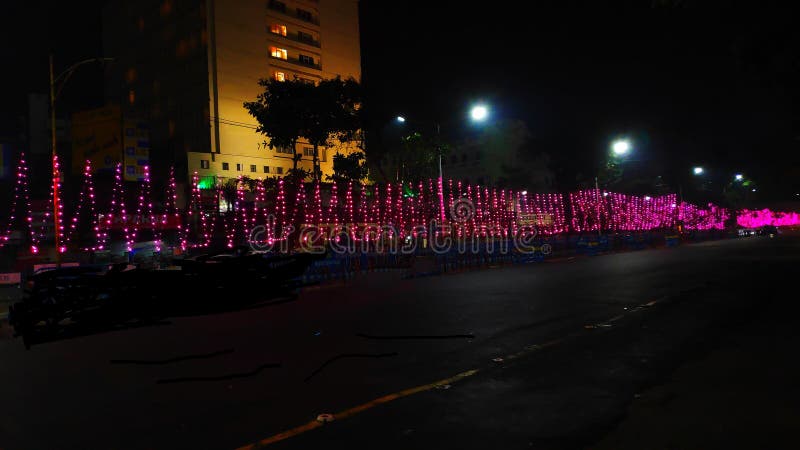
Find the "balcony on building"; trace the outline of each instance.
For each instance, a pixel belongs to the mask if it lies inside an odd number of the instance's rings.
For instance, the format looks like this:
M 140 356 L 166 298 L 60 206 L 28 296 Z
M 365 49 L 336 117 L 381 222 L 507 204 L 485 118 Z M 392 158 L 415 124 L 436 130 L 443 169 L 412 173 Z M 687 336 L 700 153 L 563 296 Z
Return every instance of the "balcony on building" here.
M 318 70 L 322 70 L 321 65 L 317 60 L 308 61 L 293 57 L 289 57 L 285 58 L 277 57 L 273 55 L 269 55 L 271 59 L 277 61 L 281 61 L 300 66 L 304 67 Z
M 285 27 L 276 29 L 273 25 L 266 28 L 270 35 L 291 41 L 319 48 L 321 47 L 320 40 L 315 39 L 313 35 L 299 31 L 295 32 L 286 32 Z
M 285 2 L 278 0 L 269 0 L 268 7 L 271 10 L 279 13 L 299 20 L 310 24 L 319 25 L 318 17 L 311 11 L 306 10 L 302 8 L 290 8 Z

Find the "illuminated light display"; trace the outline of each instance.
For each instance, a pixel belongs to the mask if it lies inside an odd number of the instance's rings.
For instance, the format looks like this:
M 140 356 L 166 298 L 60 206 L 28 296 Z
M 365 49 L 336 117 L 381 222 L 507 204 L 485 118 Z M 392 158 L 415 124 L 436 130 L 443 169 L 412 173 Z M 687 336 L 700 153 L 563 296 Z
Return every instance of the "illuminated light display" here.
M 278 181 L 278 190 L 276 202 L 276 212 L 278 216 L 277 218 L 280 222 L 281 226 L 281 229 L 285 229 L 287 226 L 287 218 L 286 211 L 285 192 L 284 181 L 282 179 Z M 280 235 L 283 236 L 283 233 Z
M 399 237 L 403 238 L 405 234 L 404 231 L 406 227 L 406 223 L 404 221 L 404 216 L 403 212 L 404 208 L 404 197 L 403 184 L 402 182 L 397 186 L 396 193 L 396 202 L 394 222 L 398 228 Z
M 352 185 L 348 185 L 348 189 L 345 193 L 344 205 L 340 207 L 339 196 L 339 189 L 337 181 L 333 181 L 331 184 L 330 194 L 328 198 L 327 208 L 323 210 L 324 216 L 321 221 L 321 223 L 338 224 L 341 217 L 347 222 L 352 222 L 352 212 L 348 215 L 348 204 L 352 207 Z M 343 212 L 347 217 L 342 217 Z
M 793 212 L 774 212 L 769 209 L 757 210 L 752 210 L 744 209 L 738 213 L 737 220 L 738 225 L 745 228 L 757 228 L 765 226 L 800 226 L 800 214 Z
M 364 223 L 368 222 L 368 216 L 367 193 L 367 186 L 362 183 L 360 185 L 360 192 L 359 199 L 357 221 Z
M 311 224 L 315 224 L 320 225 L 324 221 L 323 214 L 323 206 L 322 201 L 320 184 L 318 180 L 314 184 L 313 204 L 311 208 L 306 208 L 307 213 L 306 216 L 306 223 Z
M 65 240 L 65 229 L 63 223 L 63 218 L 64 214 L 63 203 L 61 199 L 62 187 L 60 172 L 60 165 L 58 156 L 53 156 L 52 161 L 53 170 L 52 181 L 48 198 L 48 208 L 42 223 L 40 235 L 43 242 L 46 238 L 47 234 L 47 224 L 51 219 L 53 210 L 56 209 L 56 217 L 53 218 L 54 234 L 57 234 L 59 243 L 58 253 L 63 253 L 66 251 Z M 56 201 L 57 209 L 53 205 L 54 200 Z
M 182 250 L 186 250 L 188 246 L 186 233 L 186 229 L 183 224 L 177 206 L 177 188 L 175 176 L 174 166 L 170 168 L 166 197 L 164 213 L 162 217 L 162 226 L 166 226 L 169 216 L 173 217 L 177 228 L 177 241 L 178 245 Z
M 199 226 L 193 243 L 190 244 L 190 247 L 209 247 L 216 227 L 216 215 L 212 213 L 210 224 L 202 207 L 201 188 L 200 190 L 198 173 L 195 171 L 192 177 L 192 184 L 190 202 L 187 211 L 187 215 L 190 219 L 194 216 L 198 216 Z M 187 228 L 190 226 L 187 221 Z
M 144 166 L 144 176 L 139 186 L 139 190 L 137 196 L 137 203 L 136 214 L 133 218 L 133 223 L 129 225 L 126 219 L 126 238 L 128 251 L 132 251 L 137 238 L 139 237 L 139 225 L 147 221 L 152 221 L 152 207 L 149 166 Z
M 123 230 L 126 248 L 131 250 L 145 227 L 151 229 L 157 250 L 162 248 L 163 232 L 172 221 L 177 229 L 176 245 L 184 249 L 210 246 L 218 220 L 222 220 L 225 242 L 230 248 L 245 242 L 254 226 L 275 224 L 279 229 L 267 226 L 264 240 L 272 242 L 289 237 L 282 231 L 304 224 L 348 225 L 355 240 L 370 234 L 363 233 L 366 222 L 378 226 L 391 225 L 396 238 L 415 236 L 419 227 L 441 219 L 440 195 L 451 203 L 466 201 L 471 209 L 463 220 L 445 217 L 445 224 L 457 238 L 484 237 L 509 237 L 523 226 L 534 226 L 540 235 L 547 236 L 568 233 L 588 233 L 600 231 L 616 233 L 669 229 L 681 224 L 685 230 L 722 230 L 730 217 L 730 211 L 712 204 L 700 206 L 678 201 L 676 195 L 642 196 L 592 189 L 568 193 L 533 193 L 468 184 L 452 180 L 428 179 L 417 184 L 401 183 L 371 186 L 348 184 L 297 183 L 292 202 L 287 203 L 284 179 L 275 181 L 277 188 L 267 189 L 267 184 L 260 180 L 251 185 L 239 181 L 231 212 L 224 215 L 204 212 L 198 174 L 194 173 L 186 211 L 177 209 L 177 189 L 172 169 L 166 188 L 163 211 L 155 215 L 149 167 L 139 185 L 134 216 L 129 216 L 125 203 L 125 189 L 121 163 L 116 166 L 110 204 L 105 214 L 98 216 L 91 165 L 87 162 L 73 212 L 65 227 L 60 219 L 53 223 L 50 212 L 45 212 L 44 221 L 57 224 L 64 252 L 67 245 L 74 246 L 82 232 L 94 231 L 95 243 L 81 246 L 84 251 L 108 249 L 112 229 Z M 7 223 L 0 231 L 0 247 L 6 245 L 25 208 L 31 252 L 38 252 L 46 232 L 34 224 L 31 212 L 28 168 L 22 155 L 16 171 L 16 180 Z M 757 211 L 743 210 L 737 216 L 737 223 L 744 227 L 800 225 L 800 215 L 762 210 Z M 59 204 L 60 218 L 66 205 Z
M 0 237 L 0 248 L 2 248 L 9 240 L 18 215 L 21 204 L 25 204 L 25 225 L 28 230 L 28 234 L 30 241 L 30 251 L 35 254 L 39 251 L 38 245 L 39 237 L 33 226 L 33 217 L 30 199 L 29 182 L 29 176 L 27 164 L 24 152 L 20 156 L 16 172 L 12 202 L 9 212 L 8 223 Z
M 388 225 L 393 223 L 392 210 L 392 184 L 387 182 L 385 191 L 384 202 L 384 206 L 383 215 L 381 223 Z
M 293 206 L 292 220 L 291 224 L 296 224 L 307 223 L 306 210 L 309 208 L 305 208 L 306 199 L 305 190 L 305 186 L 302 181 L 298 181 L 296 187 L 295 186 L 296 192 L 295 200 Z
M 65 246 L 72 241 L 81 224 L 81 215 L 88 206 L 88 216 L 90 219 L 90 226 L 94 236 L 94 245 L 82 248 L 87 251 L 93 251 L 102 250 L 103 247 L 104 235 L 101 229 L 101 225 L 98 220 L 91 162 L 90 160 L 86 160 L 84 165 L 83 182 L 79 195 L 78 204 L 70 222 L 70 226 L 66 234 Z

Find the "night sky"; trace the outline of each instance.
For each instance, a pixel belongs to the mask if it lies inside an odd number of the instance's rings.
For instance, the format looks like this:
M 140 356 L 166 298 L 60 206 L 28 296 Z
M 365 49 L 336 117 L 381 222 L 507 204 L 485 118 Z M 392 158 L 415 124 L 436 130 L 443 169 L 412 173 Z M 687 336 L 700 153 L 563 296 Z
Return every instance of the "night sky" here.
M 454 131 L 465 119 L 468 106 L 479 99 L 489 103 L 496 117 L 522 119 L 534 133 L 536 148 L 551 155 L 560 188 L 573 188 L 577 173 L 592 173 L 614 136 L 625 134 L 634 138 L 637 158 L 674 180 L 686 176 L 691 165 L 702 164 L 719 175 L 741 171 L 757 180 L 764 199 L 785 200 L 800 192 L 800 122 L 798 108 L 800 65 L 800 34 L 789 11 L 756 11 L 751 7 L 732 11 L 727 2 L 702 11 L 690 1 L 628 1 L 623 8 L 579 8 L 584 2 L 458 2 L 361 0 L 364 80 L 372 130 L 378 130 L 399 113 L 422 120 L 438 120 Z M 37 1 L 5 6 L 2 16 L 2 91 L 0 95 L 0 137 L 18 133 L 17 118 L 27 92 L 47 90 L 47 50 L 55 48 L 57 65 L 101 53 L 99 0 L 80 2 Z M 62 101 L 63 109 L 80 108 L 102 103 L 102 70 L 89 68 L 71 81 Z

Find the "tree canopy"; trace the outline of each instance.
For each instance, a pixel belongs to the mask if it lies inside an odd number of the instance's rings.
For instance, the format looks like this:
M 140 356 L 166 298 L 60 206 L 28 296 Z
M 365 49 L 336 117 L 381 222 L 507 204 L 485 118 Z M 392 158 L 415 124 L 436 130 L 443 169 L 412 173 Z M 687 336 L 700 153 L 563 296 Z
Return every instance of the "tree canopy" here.
M 319 148 L 333 145 L 333 141 L 346 142 L 359 139 L 361 127 L 361 88 L 359 83 L 351 78 L 344 80 L 338 77 L 313 84 L 297 78 L 284 81 L 269 79 L 259 80 L 259 84 L 264 90 L 254 102 L 247 102 L 243 105 L 259 124 L 256 130 L 269 138 L 268 147 L 292 148 L 295 153 L 293 173 L 300 173 L 297 164 L 303 154 L 296 154 L 296 144 L 300 138 L 306 139 L 313 147 L 313 167 L 310 175 L 317 181 L 321 176 L 319 164 Z

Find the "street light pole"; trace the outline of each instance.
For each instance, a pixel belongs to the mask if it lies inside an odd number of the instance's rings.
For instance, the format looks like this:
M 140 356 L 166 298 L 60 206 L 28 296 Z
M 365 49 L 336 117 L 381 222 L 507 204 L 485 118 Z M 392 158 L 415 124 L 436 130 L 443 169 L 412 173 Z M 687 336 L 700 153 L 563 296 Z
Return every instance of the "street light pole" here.
M 60 267 L 61 260 L 60 253 L 61 251 L 59 239 L 59 217 L 58 190 L 60 175 L 58 171 L 57 160 L 57 147 L 55 112 L 55 83 L 53 65 L 53 55 L 50 53 L 49 64 L 50 88 L 51 131 L 51 143 L 52 153 L 51 157 L 53 190 L 53 211 L 56 267 Z
M 50 95 L 51 129 L 51 145 L 52 151 L 51 155 L 53 191 L 53 212 L 56 259 L 56 266 L 60 268 L 61 260 L 61 245 L 59 237 L 59 210 L 60 206 L 58 200 L 59 183 L 60 179 L 59 167 L 57 163 L 57 144 L 55 114 L 55 101 L 61 90 L 56 91 L 56 83 L 61 81 L 61 89 L 76 68 L 82 65 L 94 62 L 104 62 L 113 61 L 114 58 L 93 58 L 80 61 L 72 65 L 56 77 L 54 77 L 54 73 L 53 54 L 51 53 L 49 59 Z
M 442 165 L 442 152 L 440 142 L 440 127 L 439 123 L 436 124 L 437 134 L 437 146 L 438 160 L 438 164 L 439 178 L 441 179 L 443 178 Z
M 441 143 L 441 136 L 440 123 L 436 121 L 436 147 L 438 159 L 438 186 L 439 208 L 440 212 L 439 217 L 440 223 L 443 224 L 445 220 L 445 211 L 443 187 L 442 155 L 443 151 Z M 487 106 L 479 104 L 473 107 L 471 111 L 472 120 L 476 122 L 481 122 L 487 119 L 489 114 L 489 110 Z M 397 123 L 406 123 L 406 118 L 399 114 L 396 118 Z
M 437 142 L 438 164 L 438 170 L 439 174 L 438 181 L 438 192 L 440 207 L 440 218 L 441 224 L 444 224 L 445 218 L 444 204 L 443 185 L 442 157 L 442 150 L 440 140 L 440 127 L 439 123 L 436 124 L 437 134 Z

